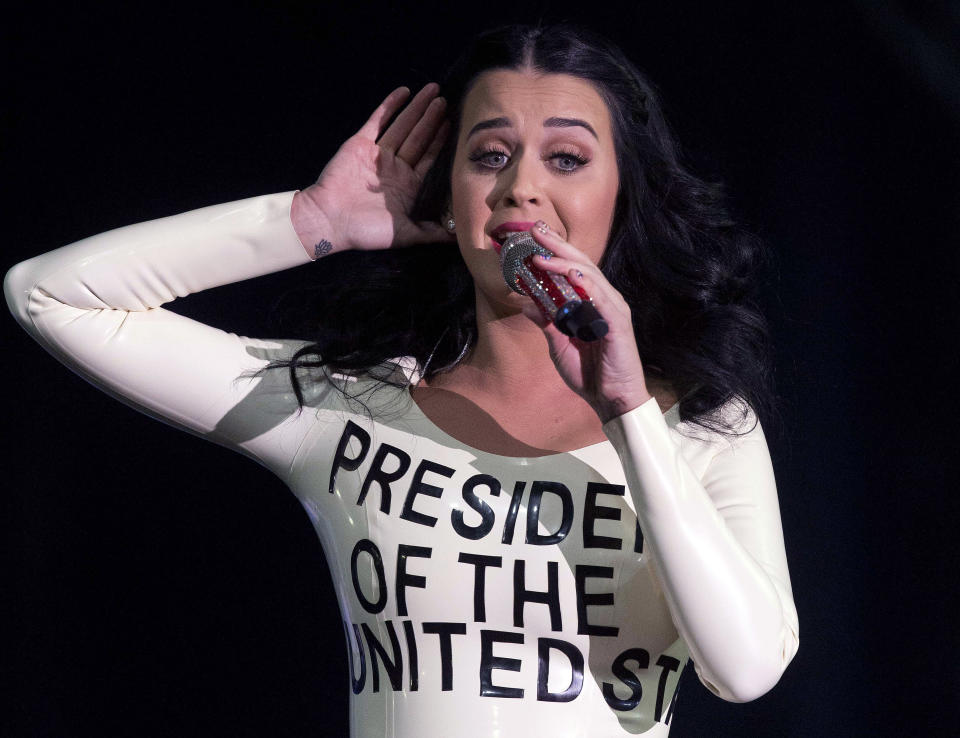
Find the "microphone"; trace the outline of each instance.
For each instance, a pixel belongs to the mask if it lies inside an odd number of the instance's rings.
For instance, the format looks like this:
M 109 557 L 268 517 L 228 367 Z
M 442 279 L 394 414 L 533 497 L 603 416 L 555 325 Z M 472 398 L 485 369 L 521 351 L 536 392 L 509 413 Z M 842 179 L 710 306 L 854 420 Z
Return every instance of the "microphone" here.
M 529 232 L 511 232 L 504 240 L 499 253 L 503 277 L 513 291 L 532 298 L 539 307 L 544 317 L 552 322 L 566 335 L 588 342 L 598 340 L 608 332 L 608 325 L 598 312 L 587 294 L 582 288 L 570 284 L 564 275 L 544 271 L 535 266 L 532 259 L 535 254 L 553 255 L 551 251 L 540 245 Z

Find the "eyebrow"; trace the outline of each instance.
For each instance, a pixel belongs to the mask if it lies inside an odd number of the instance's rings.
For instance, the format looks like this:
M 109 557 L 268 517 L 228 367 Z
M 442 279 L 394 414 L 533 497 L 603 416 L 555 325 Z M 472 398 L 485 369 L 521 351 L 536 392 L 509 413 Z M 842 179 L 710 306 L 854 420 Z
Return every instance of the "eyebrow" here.
M 552 117 L 544 120 L 543 127 L 572 127 L 579 126 L 588 130 L 599 142 L 599 137 L 591 125 L 587 122 L 581 119 L 571 118 Z M 511 127 L 512 123 L 509 118 L 503 117 L 499 117 L 482 121 L 473 126 L 468 134 L 467 139 L 478 131 L 497 128 Z

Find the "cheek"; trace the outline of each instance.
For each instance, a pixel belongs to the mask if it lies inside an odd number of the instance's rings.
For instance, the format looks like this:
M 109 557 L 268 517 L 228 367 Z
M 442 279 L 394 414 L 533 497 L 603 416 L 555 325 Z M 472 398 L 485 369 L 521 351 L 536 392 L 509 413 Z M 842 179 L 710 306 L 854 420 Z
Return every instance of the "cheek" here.
M 453 204 L 462 206 L 482 196 L 481 189 L 482 182 L 470 168 L 470 162 L 455 164 L 451 173 L 450 185 L 451 189 L 451 199 Z
M 613 177 L 599 184 L 594 201 L 594 207 L 592 215 L 594 226 L 594 239 L 596 244 L 591 253 L 595 263 L 599 263 L 607 244 L 615 215 L 619 189 L 619 178 Z
M 595 264 L 599 263 L 606 248 L 612 222 L 615 200 L 608 203 L 605 200 L 593 200 L 583 203 L 584 207 L 578 210 L 569 221 L 571 227 L 575 229 L 575 234 L 571 232 L 570 239 L 571 244 L 580 250 Z
M 452 204 L 462 210 L 466 211 L 465 215 L 477 211 L 481 206 L 485 206 L 489 194 L 490 184 L 482 179 L 475 176 L 464 175 L 452 182 Z

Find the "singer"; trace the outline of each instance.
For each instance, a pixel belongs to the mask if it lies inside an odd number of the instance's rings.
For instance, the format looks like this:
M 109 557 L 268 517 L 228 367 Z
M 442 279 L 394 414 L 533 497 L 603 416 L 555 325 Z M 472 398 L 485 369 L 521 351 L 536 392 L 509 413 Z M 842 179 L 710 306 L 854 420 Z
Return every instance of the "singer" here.
M 797 651 L 799 627 L 785 554 L 776 483 L 763 428 L 775 410 L 768 331 L 753 296 L 765 247 L 728 218 L 718 185 L 700 180 L 683 165 L 653 88 L 621 50 L 588 29 L 566 25 L 495 27 L 474 39 L 438 85 L 392 91 L 307 188 L 208 207 L 103 233 L 18 263 L 5 274 L 4 293 L 15 319 L 55 358 L 119 401 L 172 426 L 246 455 L 283 478 L 314 524 L 333 574 L 348 652 L 351 735 L 426 738 L 666 736 L 676 716 L 679 679 L 689 661 L 702 686 L 730 703 L 754 700 L 775 686 Z M 180 296 L 294 267 L 313 270 L 318 292 L 298 307 L 309 315 L 296 337 L 250 339 L 189 319 L 161 307 Z M 537 289 L 589 307 L 593 329 L 563 331 Z M 535 279 L 518 292 L 516 269 L 506 271 L 498 253 L 508 241 L 529 244 L 524 263 Z

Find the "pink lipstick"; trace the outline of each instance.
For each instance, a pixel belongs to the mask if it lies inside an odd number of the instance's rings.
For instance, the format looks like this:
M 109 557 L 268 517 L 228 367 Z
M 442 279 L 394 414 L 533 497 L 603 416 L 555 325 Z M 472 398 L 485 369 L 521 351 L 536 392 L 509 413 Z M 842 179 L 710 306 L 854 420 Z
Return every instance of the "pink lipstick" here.
M 491 232 L 491 240 L 498 255 L 502 246 L 502 241 L 511 233 L 528 231 L 535 226 L 535 222 L 516 222 L 513 221 L 500 224 Z

